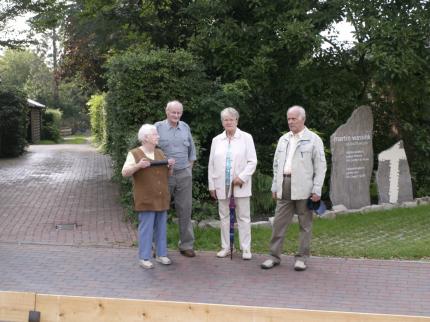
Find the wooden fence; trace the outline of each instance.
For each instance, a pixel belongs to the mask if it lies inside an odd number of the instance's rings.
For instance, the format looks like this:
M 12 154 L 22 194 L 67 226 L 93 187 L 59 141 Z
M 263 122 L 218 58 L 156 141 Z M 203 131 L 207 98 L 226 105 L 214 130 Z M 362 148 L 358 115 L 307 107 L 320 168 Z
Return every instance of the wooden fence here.
M 430 322 L 430 317 L 373 314 L 346 312 L 324 311 L 293 309 L 211 304 L 125 299 L 51 295 L 20 292 L 0 292 L 0 321 L 63 322 L 116 322 L 120 321 L 171 322 L 282 322 L 286 321 L 299 322 L 424 322 Z M 30 312 L 33 314 L 29 320 Z

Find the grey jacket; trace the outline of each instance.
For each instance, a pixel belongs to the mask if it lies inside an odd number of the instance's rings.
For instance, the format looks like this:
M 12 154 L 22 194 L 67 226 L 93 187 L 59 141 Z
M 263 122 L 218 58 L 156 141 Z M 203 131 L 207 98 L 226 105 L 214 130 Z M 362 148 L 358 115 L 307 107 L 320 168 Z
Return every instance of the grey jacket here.
M 299 139 L 292 161 L 291 186 L 291 200 L 298 200 L 307 199 L 314 193 L 320 196 L 327 168 L 326 163 L 323 143 L 320 137 L 311 131 L 305 128 L 301 139 Z M 292 132 L 288 132 L 279 139 L 274 157 L 273 166 L 273 178 L 271 191 L 276 193 L 278 199 L 282 199 L 282 189 L 284 165 L 286 161 L 287 151 Z

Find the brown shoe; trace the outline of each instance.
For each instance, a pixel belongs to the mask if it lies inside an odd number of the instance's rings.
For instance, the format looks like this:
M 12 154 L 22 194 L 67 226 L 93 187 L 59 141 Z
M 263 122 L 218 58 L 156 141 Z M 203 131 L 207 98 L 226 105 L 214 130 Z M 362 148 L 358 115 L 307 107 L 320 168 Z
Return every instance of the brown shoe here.
M 196 255 L 193 249 L 189 249 L 185 250 L 180 250 L 180 252 L 183 256 L 188 257 L 195 257 Z

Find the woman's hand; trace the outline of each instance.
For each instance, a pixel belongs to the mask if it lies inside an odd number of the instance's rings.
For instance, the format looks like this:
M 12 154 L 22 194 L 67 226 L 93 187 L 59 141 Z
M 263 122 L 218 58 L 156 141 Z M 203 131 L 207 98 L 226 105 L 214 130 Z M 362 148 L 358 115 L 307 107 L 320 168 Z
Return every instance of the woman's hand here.
M 241 188 L 244 182 L 243 180 L 238 177 L 235 177 L 233 180 L 233 185 L 240 186 Z
M 216 200 L 217 200 L 217 198 L 216 191 L 214 190 L 210 190 L 209 192 L 211 197 Z
M 142 169 L 149 167 L 151 164 L 149 160 L 142 158 L 137 164 L 138 167 Z

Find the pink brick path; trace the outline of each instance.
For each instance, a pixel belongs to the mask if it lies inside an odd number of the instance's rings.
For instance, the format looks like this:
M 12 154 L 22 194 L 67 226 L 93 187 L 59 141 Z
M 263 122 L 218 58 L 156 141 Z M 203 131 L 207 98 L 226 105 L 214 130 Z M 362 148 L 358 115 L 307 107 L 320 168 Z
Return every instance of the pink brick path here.
M 122 221 L 123 212 L 118 202 L 117 187 L 109 180 L 111 173 L 109 158 L 98 153 L 88 145 L 31 146 L 29 153 L 22 158 L 11 160 L 0 160 L 0 290 L 21 291 L 55 294 L 130 298 L 278 307 L 430 316 L 430 261 L 389 261 L 311 257 L 309 269 L 304 272 L 295 272 L 292 267 L 292 257 L 285 257 L 281 265 L 269 271 L 260 270 L 259 264 L 267 257 L 255 254 L 251 261 L 243 261 L 238 254 L 232 259 L 216 259 L 214 252 L 198 252 L 197 257 L 189 259 L 182 256 L 175 250 L 169 251 L 174 264 L 170 266 L 162 266 L 157 263 L 154 270 L 143 270 L 137 264 L 137 252 L 135 247 L 128 247 L 135 241 L 136 235 L 134 228 Z M 76 223 L 79 227 L 74 231 L 55 231 L 55 224 Z
M 110 158 L 97 152 L 89 145 L 33 145 L 25 155 L 17 159 L 0 159 L 0 241 L 79 245 L 131 245 L 136 238 L 135 230 L 127 223 L 123 222 L 123 210 L 119 203 L 118 187 L 110 181 L 111 171 Z M 77 229 L 73 231 L 55 229 L 55 224 L 77 224 Z

